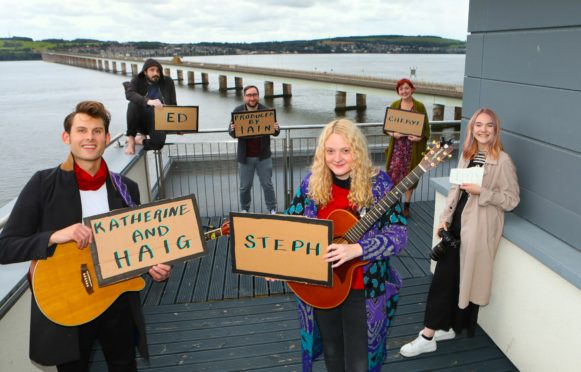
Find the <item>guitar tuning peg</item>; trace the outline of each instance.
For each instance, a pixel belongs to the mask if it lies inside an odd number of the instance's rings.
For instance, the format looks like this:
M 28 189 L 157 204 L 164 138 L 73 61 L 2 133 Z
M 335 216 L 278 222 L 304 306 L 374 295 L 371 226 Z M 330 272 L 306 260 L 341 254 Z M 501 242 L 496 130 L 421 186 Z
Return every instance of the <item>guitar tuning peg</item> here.
M 431 165 L 433 167 L 435 167 L 436 164 L 432 162 Z

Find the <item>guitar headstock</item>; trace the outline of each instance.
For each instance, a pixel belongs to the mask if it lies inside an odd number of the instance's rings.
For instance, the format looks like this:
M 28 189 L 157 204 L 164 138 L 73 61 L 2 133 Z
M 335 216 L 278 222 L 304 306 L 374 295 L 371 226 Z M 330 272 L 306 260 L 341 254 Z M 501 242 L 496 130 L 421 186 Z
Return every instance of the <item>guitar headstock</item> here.
M 218 228 L 210 230 L 203 234 L 206 240 L 211 240 L 216 239 L 221 236 L 226 236 L 230 234 L 230 222 L 231 221 L 227 220 L 222 223 L 222 225 Z
M 446 140 L 442 137 L 439 142 L 433 141 L 432 145 L 427 150 L 424 155 L 424 156 L 419 165 L 422 169 L 426 172 L 435 167 L 447 158 L 450 158 L 453 150 L 452 140 Z

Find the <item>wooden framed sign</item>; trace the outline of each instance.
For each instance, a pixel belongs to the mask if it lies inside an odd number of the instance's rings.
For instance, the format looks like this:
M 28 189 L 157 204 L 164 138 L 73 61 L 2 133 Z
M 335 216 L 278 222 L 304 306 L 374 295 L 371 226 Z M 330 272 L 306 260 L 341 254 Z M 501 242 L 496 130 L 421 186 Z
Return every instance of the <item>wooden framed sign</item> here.
M 287 280 L 304 282 L 328 286 L 332 286 L 332 271 L 331 264 L 326 262 L 323 257 L 328 246 L 332 242 L 333 228 L 332 221 L 313 219 L 298 216 L 270 215 L 230 212 L 231 249 L 233 272 L 238 273 L 272 277 Z
M 391 108 L 387 107 L 384 122 L 384 132 L 399 132 L 399 133 L 421 137 L 426 116 L 425 114 L 418 113 Z
M 174 106 L 168 105 L 161 108 L 156 107 L 154 111 L 155 130 L 173 133 L 179 132 L 188 133 L 198 132 L 198 123 L 199 111 L 198 106 Z
M 160 263 L 174 263 L 202 255 L 207 252 L 206 243 L 201 228 L 202 224 L 200 219 L 195 196 L 191 195 L 183 197 L 156 202 L 129 209 L 124 209 L 90 217 L 84 219 L 85 224 L 93 230 L 93 241 L 90 247 L 99 285 L 106 285 L 137 276 L 148 271 L 151 266 Z
M 232 112 L 232 121 L 234 124 L 236 138 L 249 137 L 253 137 L 263 135 L 271 135 L 275 133 L 276 114 L 276 110 L 272 109 L 267 110 L 263 110 L 240 112 Z

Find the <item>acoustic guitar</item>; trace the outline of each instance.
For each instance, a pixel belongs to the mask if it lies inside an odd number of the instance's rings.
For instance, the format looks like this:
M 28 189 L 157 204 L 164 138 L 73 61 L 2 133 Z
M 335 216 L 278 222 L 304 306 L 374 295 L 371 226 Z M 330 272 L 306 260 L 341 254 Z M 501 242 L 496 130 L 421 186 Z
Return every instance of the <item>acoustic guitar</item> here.
M 53 322 L 65 326 L 75 326 L 84 324 L 96 318 L 109 308 L 118 297 L 125 292 L 142 290 L 145 286 L 145 280 L 140 276 L 104 286 L 99 286 L 97 281 L 90 249 L 79 249 L 75 241 L 57 245 L 54 255 L 46 259 L 33 262 L 31 266 L 32 289 L 34 297 L 42 313 Z M 221 227 L 204 233 L 205 240 L 211 240 L 229 234 L 229 224 L 227 220 Z
M 435 167 L 451 154 L 452 150 L 451 141 L 446 142 L 442 139 L 439 143 L 435 144 L 429 149 L 420 163 L 401 181 L 360 219 L 349 212 L 344 210 L 335 210 L 327 218 L 333 221 L 334 243 L 355 244 L 372 225 L 394 205 L 406 191 L 418 181 L 424 173 Z M 351 289 L 353 274 L 356 268 L 366 265 L 369 261 L 353 259 L 334 269 L 333 274 L 332 287 L 327 287 L 314 284 L 295 282 L 287 283 L 293 292 L 304 302 L 316 308 L 325 309 L 335 308 L 345 301 Z

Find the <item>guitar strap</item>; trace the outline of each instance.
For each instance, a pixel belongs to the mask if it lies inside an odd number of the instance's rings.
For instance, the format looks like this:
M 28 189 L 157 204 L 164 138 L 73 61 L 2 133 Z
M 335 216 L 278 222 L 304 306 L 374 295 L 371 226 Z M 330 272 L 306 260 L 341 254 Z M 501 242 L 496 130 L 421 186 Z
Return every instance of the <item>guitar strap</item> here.
M 119 193 L 126 205 L 130 207 L 135 207 L 136 205 L 132 199 L 130 193 L 129 195 L 128 189 L 126 185 L 123 181 L 121 176 L 117 173 L 110 171 L 110 176 L 113 182 L 113 184 Z

